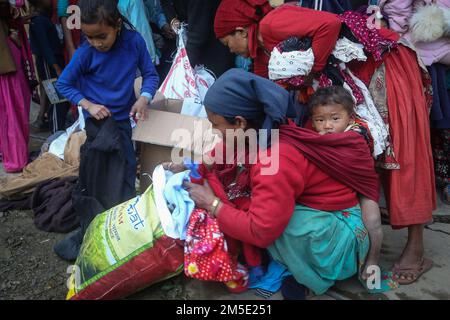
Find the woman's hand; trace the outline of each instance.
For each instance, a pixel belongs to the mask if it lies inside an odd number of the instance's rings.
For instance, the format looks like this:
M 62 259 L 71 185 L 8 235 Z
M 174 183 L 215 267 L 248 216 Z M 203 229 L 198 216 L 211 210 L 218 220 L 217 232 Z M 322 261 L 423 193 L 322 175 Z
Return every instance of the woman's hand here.
M 180 21 L 176 18 L 174 18 L 170 23 L 170 25 L 174 32 L 177 32 L 181 25 Z
M 174 39 L 176 37 L 176 33 L 168 23 L 166 23 L 161 29 L 162 32 L 165 37 L 169 39 Z
M 165 170 L 168 170 L 174 173 L 178 173 L 187 170 L 187 168 L 183 165 L 185 164 L 176 164 L 172 162 L 165 162 L 161 164 Z
M 212 189 L 206 181 L 204 185 L 201 185 L 189 182 L 184 182 L 183 185 L 188 192 L 191 198 L 195 203 L 196 207 L 210 211 L 211 211 L 213 203 L 216 197 Z

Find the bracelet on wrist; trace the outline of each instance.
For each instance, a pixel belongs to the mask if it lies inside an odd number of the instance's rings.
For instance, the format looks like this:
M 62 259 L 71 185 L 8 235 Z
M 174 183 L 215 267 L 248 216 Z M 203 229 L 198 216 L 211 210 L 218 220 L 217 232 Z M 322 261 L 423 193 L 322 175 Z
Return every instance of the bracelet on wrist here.
M 213 202 L 211 206 L 211 215 L 215 217 L 216 212 L 219 205 L 220 205 L 221 201 L 220 199 L 216 197 Z

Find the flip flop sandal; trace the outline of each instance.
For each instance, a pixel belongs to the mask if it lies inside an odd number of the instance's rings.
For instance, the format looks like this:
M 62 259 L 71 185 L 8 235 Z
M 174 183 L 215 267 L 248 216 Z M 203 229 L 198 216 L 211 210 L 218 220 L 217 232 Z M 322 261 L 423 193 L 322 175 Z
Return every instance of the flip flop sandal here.
M 361 276 L 361 275 L 358 277 L 360 282 L 367 291 L 370 294 L 374 294 L 387 292 L 398 288 L 399 284 L 395 278 L 394 280 L 394 275 L 392 271 L 389 271 L 381 270 L 381 274 L 380 285 L 378 288 L 369 288 L 368 285 L 367 280 L 364 280 Z
M 402 268 L 395 264 L 392 271 L 394 275 L 394 279 L 401 285 L 406 285 L 411 284 L 418 280 L 422 275 L 431 269 L 433 265 L 433 261 L 429 259 L 423 259 L 420 265 L 414 267 L 410 267 Z M 401 279 L 402 274 L 407 278 L 412 275 L 412 279 Z

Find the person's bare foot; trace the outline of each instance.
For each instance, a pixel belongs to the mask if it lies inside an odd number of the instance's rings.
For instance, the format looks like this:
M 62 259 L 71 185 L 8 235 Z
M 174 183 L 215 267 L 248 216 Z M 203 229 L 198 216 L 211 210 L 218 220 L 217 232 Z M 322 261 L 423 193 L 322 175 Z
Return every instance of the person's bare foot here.
M 424 259 L 423 236 L 423 225 L 414 225 L 409 227 L 408 232 L 408 242 L 398 262 L 394 264 L 394 266 L 392 270 L 395 278 L 400 284 L 409 284 L 415 281 L 424 273 L 431 269 L 432 265 L 432 261 L 428 259 Z
M 366 262 L 366 263 L 363 270 L 362 269 L 361 276 L 362 280 L 366 280 L 376 271 L 372 269 L 371 272 L 368 272 L 368 268 L 371 267 L 375 266 L 379 267 L 378 262 L 379 261 L 373 260 L 369 260 L 369 258 Z
M 394 265 L 393 272 L 395 278 L 399 284 L 404 285 L 410 284 L 414 282 L 418 279 L 425 273 L 431 269 L 434 263 L 429 259 L 424 258 L 418 263 L 410 265 L 406 267 L 398 265 Z

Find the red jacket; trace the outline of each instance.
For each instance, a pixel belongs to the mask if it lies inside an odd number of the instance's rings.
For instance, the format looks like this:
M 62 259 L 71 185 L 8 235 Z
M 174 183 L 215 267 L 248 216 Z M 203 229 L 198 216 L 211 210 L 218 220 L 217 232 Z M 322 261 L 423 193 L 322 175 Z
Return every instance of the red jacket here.
M 266 53 L 262 48 L 258 48 L 257 55 L 254 59 L 254 73 L 267 78 L 268 76 L 268 63 L 270 53 L 277 44 L 285 40 L 291 36 L 312 38 L 312 45 L 315 61 L 312 71 L 315 72 L 322 70 L 326 64 L 328 58 L 335 46 L 341 27 L 341 22 L 336 15 L 328 12 L 324 12 L 287 4 L 273 10 L 264 17 L 260 22 L 258 28 L 259 33 L 262 37 Z M 253 40 L 249 38 L 249 46 L 254 46 Z
M 294 146 L 281 142 L 279 152 L 279 171 L 274 175 L 262 175 L 261 170 L 265 165 L 258 163 L 252 166 L 250 170 L 251 188 L 251 202 L 248 210 L 240 210 L 224 203 L 218 214 L 218 220 L 221 231 L 233 238 L 238 239 L 243 242 L 264 248 L 270 245 L 282 234 L 289 222 L 294 210 L 295 204 L 299 203 L 315 209 L 327 211 L 341 210 L 352 207 L 358 204 L 358 199 L 355 191 L 333 179 L 322 171 L 318 167 L 307 160 Z

